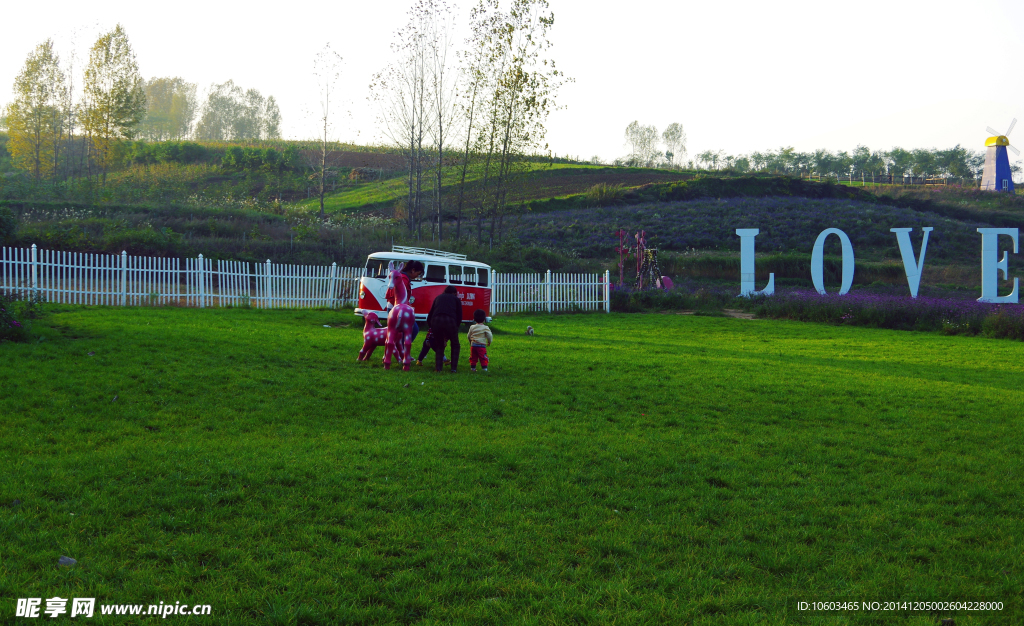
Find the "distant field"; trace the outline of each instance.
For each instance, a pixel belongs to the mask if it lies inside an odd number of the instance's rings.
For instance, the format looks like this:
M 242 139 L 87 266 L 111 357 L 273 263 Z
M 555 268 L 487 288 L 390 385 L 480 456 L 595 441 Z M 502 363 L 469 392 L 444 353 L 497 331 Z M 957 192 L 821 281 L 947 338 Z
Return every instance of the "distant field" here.
M 350 312 L 63 307 L 35 329 L 36 344 L 0 344 L 0 459 L 0 615 L 13 616 L 16 597 L 96 597 L 98 603 L 200 603 L 212 605 L 212 618 L 188 623 L 257 624 L 932 624 L 951 616 L 959 624 L 1018 624 L 1024 616 L 1020 476 L 1023 343 L 785 322 L 666 315 L 577 315 L 498 318 L 490 374 L 383 371 L 377 362 L 354 362 L 362 338 Z M 799 611 L 799 601 L 997 601 L 1003 610 Z M 61 554 L 79 560 L 71 570 L 56 567 Z M 151 623 L 96 616 L 97 624 Z
M 691 175 L 673 171 L 638 168 L 614 168 L 586 165 L 533 163 L 533 170 L 522 182 L 514 187 L 516 202 L 550 198 L 582 193 L 599 183 L 630 187 L 657 182 L 669 182 L 689 179 Z M 325 197 L 325 212 L 339 212 L 392 208 L 395 203 L 404 200 L 408 193 L 408 179 L 405 174 L 397 173 L 384 180 L 349 184 Z M 457 192 L 456 181 L 445 178 L 445 191 L 450 203 Z M 319 208 L 319 198 L 314 198 L 297 203 L 304 208 Z M 479 182 L 483 172 L 478 170 L 469 172 L 467 180 L 471 182 Z
M 926 259 L 935 262 L 973 262 L 981 248 L 976 227 L 992 225 L 984 222 L 962 221 L 927 212 L 852 200 L 771 197 L 767 198 L 711 198 L 682 202 L 666 202 L 573 209 L 556 213 L 532 213 L 516 217 L 516 229 L 520 238 L 543 246 L 573 248 L 590 255 L 607 248 L 613 232 L 625 227 L 632 233 L 644 229 L 651 245 L 663 251 L 681 251 L 693 248 L 739 252 L 739 240 L 734 231 L 738 228 L 759 228 L 756 246 L 758 252 L 799 252 L 809 254 L 819 233 L 828 228 L 840 228 L 850 237 L 858 259 L 887 257 L 894 261 L 900 261 L 896 238 L 889 229 L 893 227 L 915 227 L 913 243 L 919 250 L 921 227 L 930 226 L 936 229 L 930 233 Z M 837 240 L 829 242 L 837 255 L 840 249 Z

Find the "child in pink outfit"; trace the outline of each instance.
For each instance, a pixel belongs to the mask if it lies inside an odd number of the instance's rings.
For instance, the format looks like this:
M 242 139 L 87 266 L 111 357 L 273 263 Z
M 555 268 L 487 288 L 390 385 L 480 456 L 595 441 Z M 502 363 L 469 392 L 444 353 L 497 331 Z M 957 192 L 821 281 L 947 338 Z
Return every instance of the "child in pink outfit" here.
M 468 332 L 468 338 L 471 346 L 470 367 L 471 371 L 475 372 L 477 360 L 481 362 L 483 371 L 488 371 L 488 364 L 487 347 L 492 343 L 492 333 L 485 323 L 486 319 L 486 313 L 482 310 L 477 309 L 474 313 L 474 323 L 470 328 Z

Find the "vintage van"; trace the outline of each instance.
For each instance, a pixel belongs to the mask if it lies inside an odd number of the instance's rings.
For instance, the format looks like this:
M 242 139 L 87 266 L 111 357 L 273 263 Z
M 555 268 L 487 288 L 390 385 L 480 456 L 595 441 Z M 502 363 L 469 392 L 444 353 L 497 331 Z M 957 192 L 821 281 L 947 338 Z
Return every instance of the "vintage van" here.
M 412 282 L 410 301 L 418 321 L 424 321 L 430 311 L 434 298 L 442 293 L 448 285 L 456 286 L 462 305 L 463 322 L 471 323 L 476 309 L 483 309 L 490 321 L 492 294 L 491 267 L 485 264 L 466 260 L 466 255 L 418 247 L 392 246 L 392 252 L 378 252 L 369 254 L 363 276 L 360 280 L 357 306 L 354 313 L 361 316 L 374 311 L 383 321 L 391 307 L 385 297 L 388 281 L 387 271 L 389 262 L 406 262 L 417 260 L 425 265 L 423 276 Z

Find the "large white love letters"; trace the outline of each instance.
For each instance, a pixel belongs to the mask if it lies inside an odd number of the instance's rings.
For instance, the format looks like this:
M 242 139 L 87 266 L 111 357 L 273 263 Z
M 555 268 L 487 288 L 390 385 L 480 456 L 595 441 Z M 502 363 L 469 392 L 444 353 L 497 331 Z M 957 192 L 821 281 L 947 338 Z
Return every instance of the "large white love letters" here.
M 759 233 L 759 229 L 736 229 L 736 233 L 741 239 L 741 291 L 740 296 L 763 295 L 770 295 L 774 293 L 774 273 L 770 273 L 768 283 L 764 290 L 757 291 L 755 285 L 755 244 L 754 239 Z
M 909 234 L 914 228 L 891 228 L 890 232 L 896 233 L 899 246 L 912 298 L 917 298 L 922 273 L 929 235 L 934 227 L 922 227 L 923 233 L 922 245 L 919 260 L 915 261 L 911 242 Z
M 998 255 L 998 236 L 1009 236 L 1012 240 L 1014 254 L 1019 252 L 1019 228 L 978 228 L 977 232 L 982 235 L 982 294 L 978 301 L 996 303 L 1019 303 L 1018 287 L 1019 279 L 1015 277 L 1013 289 L 1009 295 L 998 296 L 999 271 L 1008 280 L 1008 252 L 1004 251 L 1001 261 Z M 852 286 L 855 267 L 855 262 L 852 244 L 845 232 L 836 228 L 828 228 L 819 234 L 812 249 L 811 262 L 811 276 L 814 287 L 821 294 L 825 294 L 824 279 L 824 243 L 828 236 L 833 234 L 839 237 L 842 247 L 842 282 L 838 295 L 847 294 Z M 935 230 L 931 227 L 924 227 L 920 255 L 915 259 L 910 234 L 914 228 L 891 228 L 889 232 L 896 233 L 911 296 L 916 299 L 919 290 L 930 232 Z M 755 289 L 755 238 L 761 230 L 754 228 L 735 229 L 736 234 L 741 238 L 741 277 L 740 296 L 769 295 L 774 294 L 774 273 L 770 273 L 768 285 L 761 291 Z
M 1002 270 L 1004 279 L 1008 279 L 1008 254 L 1005 250 L 1002 260 L 998 262 L 998 235 L 1011 236 L 1013 244 L 1013 252 L 1017 254 L 1019 249 L 1018 242 L 1019 229 L 1015 228 L 978 228 L 977 232 L 982 233 L 982 294 L 978 301 L 996 303 L 1018 303 L 1018 278 L 1014 277 L 1014 289 L 1006 296 L 998 296 L 998 272 Z

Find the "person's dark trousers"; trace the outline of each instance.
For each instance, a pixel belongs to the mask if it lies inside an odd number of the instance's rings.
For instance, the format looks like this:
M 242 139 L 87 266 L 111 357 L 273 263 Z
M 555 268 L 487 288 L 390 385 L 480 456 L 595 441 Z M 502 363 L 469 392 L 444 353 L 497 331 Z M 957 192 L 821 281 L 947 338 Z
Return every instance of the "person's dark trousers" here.
M 452 371 L 456 371 L 460 350 L 458 324 L 455 320 L 448 318 L 439 318 L 438 320 L 431 339 L 431 347 L 435 352 L 435 370 L 439 372 L 442 371 L 443 365 L 444 354 L 447 343 L 451 341 L 451 367 Z
M 426 357 L 429 352 L 431 348 L 431 343 L 428 337 L 423 343 L 419 356 L 416 360 L 421 361 Z

